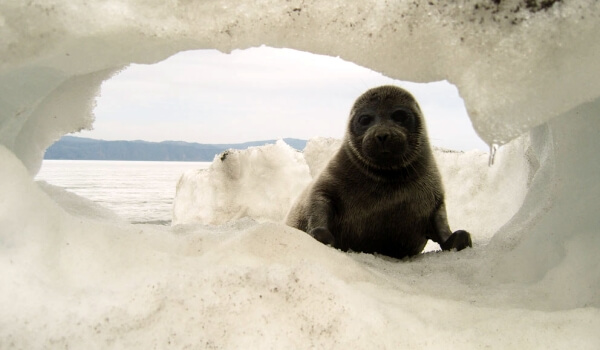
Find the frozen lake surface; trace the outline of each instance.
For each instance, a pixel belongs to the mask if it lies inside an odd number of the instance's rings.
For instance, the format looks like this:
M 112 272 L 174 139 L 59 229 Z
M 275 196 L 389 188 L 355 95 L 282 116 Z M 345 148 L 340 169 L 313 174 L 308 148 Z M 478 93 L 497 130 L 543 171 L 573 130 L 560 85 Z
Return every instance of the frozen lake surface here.
M 35 180 L 41 180 L 53 185 L 62 187 L 68 191 L 89 199 L 115 212 L 124 219 L 133 223 L 143 223 L 170 224 L 172 216 L 172 208 L 177 182 L 183 172 L 194 169 L 206 169 L 211 162 L 160 162 L 138 161 L 92 161 L 70 160 L 44 160 L 40 171 Z

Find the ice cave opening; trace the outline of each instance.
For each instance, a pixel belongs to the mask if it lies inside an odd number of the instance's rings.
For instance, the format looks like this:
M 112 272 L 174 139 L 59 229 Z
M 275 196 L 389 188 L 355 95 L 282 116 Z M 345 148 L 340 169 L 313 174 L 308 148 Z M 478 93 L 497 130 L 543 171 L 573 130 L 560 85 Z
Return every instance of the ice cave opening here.
M 339 58 L 299 51 L 262 46 L 243 50 L 234 50 L 228 54 L 213 50 L 193 50 L 180 52 L 154 64 L 132 64 L 102 83 L 94 111 L 95 119 L 91 130 L 83 130 L 72 135 L 107 140 L 141 140 L 158 142 L 169 140 L 205 143 L 228 143 L 275 139 L 282 137 L 309 139 L 313 137 L 342 137 L 350 105 L 356 97 L 368 89 L 380 85 L 391 84 L 403 86 L 415 95 L 427 117 L 428 131 L 434 146 L 459 151 L 476 149 L 487 150 L 487 146 L 474 131 L 466 110 L 455 86 L 446 81 L 427 83 L 413 83 L 396 80 Z
M 180 52 L 162 61 L 149 65 L 133 64 L 102 83 L 93 111 L 94 122 L 91 128 L 70 135 L 105 140 L 183 141 L 218 144 L 274 139 L 282 136 L 307 139 L 333 137 L 339 141 L 345 130 L 349 108 L 355 98 L 366 89 L 387 84 L 402 86 L 416 96 L 426 117 L 428 133 L 447 183 L 448 193 L 452 206 L 451 218 L 474 216 L 475 201 L 464 198 L 465 193 L 475 193 L 473 186 L 493 187 L 489 169 L 483 161 L 485 154 L 473 150 L 487 147 L 475 133 L 456 87 L 446 81 L 423 84 L 395 80 L 363 67 L 337 58 L 293 50 L 261 46 L 226 54 L 213 50 L 196 50 Z M 67 190 L 83 196 L 91 195 L 136 222 L 168 222 L 166 206 L 155 199 L 166 195 L 166 190 L 147 191 L 135 181 L 126 181 L 132 186 L 121 200 L 131 203 L 139 200 L 140 206 L 131 213 L 107 193 L 89 192 L 87 171 L 79 167 L 85 179 L 76 179 L 66 173 L 56 184 L 66 184 Z M 182 204 L 181 197 L 189 197 L 184 192 L 191 175 L 186 175 L 178 187 L 174 223 L 192 222 L 221 224 L 240 216 L 281 222 L 289 203 L 282 205 L 280 210 L 269 215 L 249 208 L 250 204 L 238 209 L 239 213 L 226 215 L 217 220 L 212 217 L 201 220 L 197 212 L 208 206 L 206 196 L 201 195 L 191 203 Z M 517 196 L 517 204 L 495 216 L 496 221 L 479 232 L 480 241 L 487 240 L 498 227 L 512 216 L 519 204 Z M 322 147 L 336 147 L 331 140 L 325 145 L 314 139 L 308 152 L 324 154 L 319 161 L 324 164 L 331 155 Z M 277 164 L 265 164 L 254 158 L 243 165 L 248 169 L 277 168 Z M 105 154 L 96 146 L 86 146 L 93 154 L 82 152 L 84 159 L 95 159 Z M 108 176 L 105 191 L 121 191 L 123 184 L 114 182 L 113 176 Z M 477 163 L 465 169 L 466 160 L 456 161 L 461 156 L 452 152 L 471 151 L 466 157 Z M 279 191 L 292 199 L 299 194 L 287 184 Z M 43 167 L 36 178 L 53 182 Z M 250 186 L 247 178 L 235 184 L 242 192 L 244 186 Z M 49 164 L 51 174 L 61 176 L 60 168 Z M 306 185 L 301 175 L 297 175 L 298 189 Z M 272 174 L 272 181 L 261 180 L 270 185 L 282 175 Z M 226 210 L 223 203 L 220 208 L 211 208 L 213 212 Z M 212 192 L 215 188 L 203 188 L 200 193 Z M 237 195 L 238 201 L 227 205 L 240 205 L 241 198 Z M 166 214 L 157 214 L 157 204 Z M 268 205 L 262 205 L 264 211 L 272 211 Z M 142 216 L 143 211 L 154 216 L 146 218 Z M 312 165 L 311 176 L 319 171 Z M 101 175 L 96 181 L 104 181 Z M 178 183 L 174 179 L 171 188 Z
M 47 3 L 0 1 L 0 163 L 0 274 L 4 277 L 0 289 L 0 347 L 32 348 L 97 346 L 123 348 L 139 347 L 272 348 L 441 348 L 598 348 L 600 321 L 600 243 L 598 210 L 600 161 L 600 85 L 599 52 L 600 4 L 596 1 L 552 1 L 546 6 L 532 6 L 530 1 L 401 2 L 320 2 L 316 1 L 202 2 L 90 1 L 82 4 L 58 0 Z M 155 63 L 183 50 L 212 48 L 227 52 L 265 44 L 341 57 L 389 76 L 422 82 L 446 79 L 458 87 L 476 131 L 487 143 L 501 144 L 492 188 L 475 183 L 458 203 L 486 215 L 467 215 L 478 227 L 492 226 L 516 202 L 513 214 L 470 251 L 425 254 L 409 261 L 392 261 L 375 255 L 338 252 L 280 224 L 242 220 L 223 225 L 178 225 L 172 228 L 129 225 L 109 220 L 93 220 L 67 212 L 32 181 L 47 147 L 64 134 L 91 126 L 93 104 L 101 83 L 132 62 Z M 286 155 L 285 148 L 262 153 L 280 159 Z M 193 190 L 214 180 L 198 177 Z M 219 181 L 219 172 L 242 169 L 235 166 L 213 171 Z M 242 165 L 246 156 L 241 154 L 233 160 Z M 456 169 L 469 171 L 472 161 Z

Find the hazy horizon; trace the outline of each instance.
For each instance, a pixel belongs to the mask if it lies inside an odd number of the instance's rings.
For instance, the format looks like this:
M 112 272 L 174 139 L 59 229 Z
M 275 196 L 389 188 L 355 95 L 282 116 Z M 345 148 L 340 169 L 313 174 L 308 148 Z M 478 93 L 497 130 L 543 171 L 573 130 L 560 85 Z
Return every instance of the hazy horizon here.
M 275 141 L 281 139 L 292 139 L 304 141 L 309 141 L 306 139 L 291 137 L 286 137 L 266 139 L 247 140 L 243 141 L 233 142 L 225 142 L 215 143 L 188 141 L 181 140 L 167 139 L 160 141 L 156 141 L 140 139 L 106 139 L 87 136 L 81 136 L 79 131 L 76 133 L 72 133 L 62 136 L 65 137 L 74 137 L 84 139 L 89 139 L 99 141 L 106 141 L 110 142 L 114 141 L 117 142 L 121 141 L 128 142 L 134 142 L 138 141 L 145 142 L 157 143 L 166 142 L 182 142 L 186 143 L 209 144 L 213 145 L 224 144 L 222 145 L 231 144 L 241 144 L 257 142 L 268 141 Z

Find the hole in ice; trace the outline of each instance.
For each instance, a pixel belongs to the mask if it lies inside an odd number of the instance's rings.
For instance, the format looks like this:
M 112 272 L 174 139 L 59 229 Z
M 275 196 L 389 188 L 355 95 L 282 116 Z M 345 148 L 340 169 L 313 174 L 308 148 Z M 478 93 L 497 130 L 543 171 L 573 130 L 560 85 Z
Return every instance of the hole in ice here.
M 454 150 L 488 149 L 474 132 L 456 88 L 447 82 L 424 84 L 397 81 L 370 70 L 337 58 L 284 49 L 261 47 L 224 54 L 214 50 L 206 50 L 182 52 L 154 65 L 132 65 L 103 84 L 95 111 L 96 119 L 93 130 L 79 133 L 73 136 L 107 140 L 183 141 L 207 144 L 226 144 L 282 138 L 308 139 L 319 136 L 341 138 L 344 132 L 347 116 L 354 99 L 369 88 L 385 84 L 400 85 L 413 93 L 419 102 L 427 119 L 429 135 L 433 145 Z M 169 223 L 177 178 L 184 170 L 206 166 L 187 163 L 95 162 L 45 161 L 38 177 L 97 202 L 112 209 L 129 221 Z
M 214 50 L 205 50 L 182 52 L 154 65 L 133 65 L 103 84 L 101 95 L 97 100 L 95 130 L 82 132 L 77 136 L 115 140 L 134 140 L 159 141 L 172 140 L 205 143 L 231 143 L 287 137 L 306 139 L 317 136 L 342 138 L 348 113 L 353 100 L 370 87 L 386 84 L 401 85 L 413 93 L 421 105 L 427 118 L 430 136 L 435 146 L 458 150 L 488 149 L 474 132 L 456 88 L 447 82 L 420 84 L 394 80 L 371 70 L 337 58 L 292 50 L 261 47 L 224 54 Z

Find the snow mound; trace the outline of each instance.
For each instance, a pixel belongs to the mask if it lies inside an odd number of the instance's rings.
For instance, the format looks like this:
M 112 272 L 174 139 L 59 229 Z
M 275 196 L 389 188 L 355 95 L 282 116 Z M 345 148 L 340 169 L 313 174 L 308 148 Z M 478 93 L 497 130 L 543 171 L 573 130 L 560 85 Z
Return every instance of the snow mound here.
M 122 222 L 126 221 L 111 210 L 100 205 L 86 198 L 81 197 L 58 186 L 51 185 L 44 181 L 36 181 L 39 188 L 60 205 L 67 212 L 75 216 L 79 216 L 99 221 Z
M 173 224 L 198 223 L 216 225 L 232 220 L 249 217 L 258 221 L 278 221 L 282 219 L 295 199 L 311 180 L 308 167 L 301 154 L 286 144 L 282 139 L 275 144 L 249 148 L 245 150 L 230 150 L 218 155 L 208 169 L 196 171 L 189 171 L 183 174 L 177 185 L 177 190 L 173 210 Z
M 174 204 L 174 224 L 194 224 L 217 225 L 247 217 L 259 221 L 283 222 L 290 207 L 303 190 L 321 171 L 341 146 L 342 140 L 330 138 L 316 138 L 310 140 L 302 153 L 296 152 L 280 140 L 277 144 L 250 148 L 244 151 L 229 151 L 216 157 L 209 169 L 185 172 L 179 181 Z M 474 233 L 473 240 L 481 244 L 487 244 L 491 238 L 520 208 L 529 184 L 528 176 L 530 165 L 524 157 L 518 156 L 528 148 L 528 137 L 522 137 L 498 151 L 495 167 L 488 168 L 489 154 L 480 151 L 458 152 L 434 148 L 434 155 L 444 181 L 449 222 L 453 229 L 466 229 Z
M 531 171 L 527 158 L 523 156 L 528 146 L 528 137 L 522 137 L 499 149 L 494 166 L 488 168 L 489 154 L 476 150 L 465 152 L 453 152 L 434 148 L 434 156 L 441 174 L 445 189 L 447 214 L 450 226 L 453 230 L 464 229 L 474 233 L 473 240 L 487 243 L 496 232 L 518 211 L 522 204 L 530 182 L 529 175 Z
M 333 156 L 339 149 L 342 143 L 342 140 L 331 138 L 318 137 L 320 138 L 314 138 L 308 141 L 303 153 L 305 160 L 309 167 L 311 175 L 313 179 L 317 177 L 319 173 L 323 170 Z
M 549 305 L 544 301 L 536 301 L 519 286 L 482 284 L 476 273 L 486 263 L 485 255 L 496 253 L 482 249 L 456 253 L 431 253 L 403 262 L 367 254 L 348 254 L 324 246 L 304 233 L 280 224 L 269 223 L 259 224 L 246 221 L 213 227 L 181 225 L 170 230 L 154 225 L 104 224 L 68 214 L 26 177 L 26 170 L 10 152 L 0 148 L 0 159 L 15 171 L 0 174 L 1 190 L 9 195 L 26 195 L 17 207 L 0 207 L 5 212 L 12 215 L 18 227 L 7 227 L 1 236 L 0 273 L 7 282 L 0 285 L 3 314 L 0 341 L 2 347 L 28 348 L 81 347 L 144 348 L 153 347 L 259 348 L 302 347 L 332 348 L 407 347 L 496 347 L 559 348 L 570 346 L 592 348 L 598 343 L 593 334 L 600 324 L 598 308 L 583 308 L 554 312 L 537 311 L 537 307 Z M 31 211 L 42 214 L 31 218 Z

